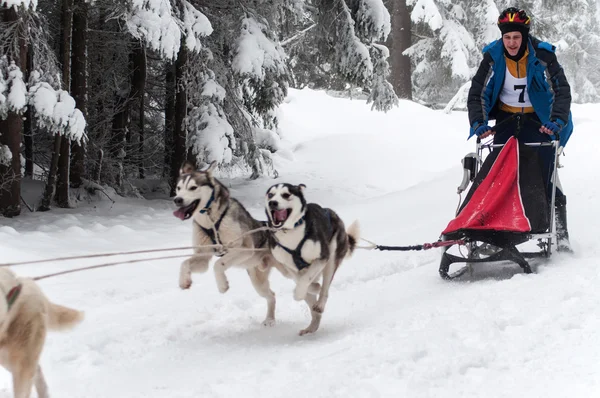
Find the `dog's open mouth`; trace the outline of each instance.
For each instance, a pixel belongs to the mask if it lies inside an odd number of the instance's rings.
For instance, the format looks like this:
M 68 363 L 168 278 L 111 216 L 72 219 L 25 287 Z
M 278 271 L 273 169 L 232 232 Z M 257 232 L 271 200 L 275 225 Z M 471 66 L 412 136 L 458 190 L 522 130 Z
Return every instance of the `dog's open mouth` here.
M 186 220 L 191 217 L 194 211 L 199 204 L 200 200 L 195 200 L 195 201 L 190 204 L 191 205 L 181 207 L 174 211 L 173 215 L 182 220 Z
M 271 213 L 271 217 L 274 227 L 281 227 L 285 222 L 288 218 L 291 213 L 291 209 L 283 209 L 279 210 L 272 210 Z

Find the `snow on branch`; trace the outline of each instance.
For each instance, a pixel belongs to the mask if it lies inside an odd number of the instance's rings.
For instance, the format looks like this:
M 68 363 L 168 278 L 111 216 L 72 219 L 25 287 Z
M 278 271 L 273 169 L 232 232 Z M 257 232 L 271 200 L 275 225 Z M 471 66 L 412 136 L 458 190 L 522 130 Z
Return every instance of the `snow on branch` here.
M 242 99 L 250 113 L 268 118 L 269 112 L 282 103 L 286 95 L 290 77 L 290 73 L 286 61 L 286 55 L 283 49 L 271 34 L 267 25 L 258 22 L 253 18 L 249 17 L 242 20 L 240 35 L 235 42 L 234 55 L 232 62 L 232 68 L 235 76 L 240 80 Z
M 169 0 L 130 0 L 130 6 L 125 16 L 126 25 L 130 33 L 135 37 L 145 42 L 148 47 L 169 59 L 176 58 L 181 42 L 182 31 L 185 36 L 185 44 L 188 49 L 195 52 L 203 48 L 200 41 L 202 37 L 212 34 L 213 29 L 207 17 L 196 9 L 188 1 L 183 1 L 182 16 L 178 17 Z
M 189 3 L 185 0 L 184 4 L 183 27 L 186 38 L 186 47 L 191 51 L 198 52 L 202 49 L 201 38 L 211 35 L 213 31 L 211 23 L 206 16 L 196 9 Z
M 0 120 L 6 118 L 10 111 L 21 115 L 30 105 L 39 125 L 46 128 L 54 134 L 62 134 L 71 140 L 79 142 L 85 139 L 85 131 L 86 123 L 82 113 L 75 106 L 75 100 L 64 90 L 55 90 L 48 82 L 42 81 L 42 74 L 36 70 L 31 73 L 30 80 L 26 83 L 23 79 L 23 74 L 19 67 L 12 61 L 9 65 L 6 56 L 0 58 Z
M 243 18 L 242 23 L 240 36 L 237 41 L 236 53 L 233 59 L 232 66 L 233 70 L 240 75 L 248 76 L 256 79 L 260 81 L 264 80 L 267 73 L 283 74 L 287 74 L 285 63 L 286 56 L 283 48 L 265 35 L 266 27 L 252 18 Z
M 70 140 L 79 142 L 86 139 L 85 132 L 86 122 L 83 115 L 80 110 L 75 107 L 75 101 L 68 92 L 61 90 L 55 90 L 48 82 L 38 81 L 40 74 L 36 70 L 32 74 L 32 84 L 29 90 L 28 97 L 28 103 L 32 108 L 37 119 L 39 125 L 48 129 L 51 133 L 63 135 Z
M 211 162 L 216 160 L 219 164 L 224 163 L 229 163 L 232 161 L 233 153 L 230 147 L 230 140 L 234 140 L 233 134 L 234 130 L 227 120 L 224 114 L 212 103 L 207 103 L 193 109 L 189 115 L 189 120 L 194 122 L 188 126 L 188 131 L 194 133 L 189 135 L 188 144 L 194 154 L 200 159 L 205 159 L 206 162 Z
M 10 112 L 21 113 L 25 110 L 27 103 L 27 90 L 25 82 L 23 80 L 23 75 L 19 67 L 14 62 L 8 63 L 6 56 L 0 58 L 0 119 L 5 119 L 9 111 Z
M 373 73 L 373 64 L 370 57 L 368 48 L 355 34 L 354 29 L 354 25 L 349 8 L 344 2 L 341 2 L 340 16 L 336 20 L 338 33 L 339 37 L 335 45 L 336 56 L 338 60 L 340 72 L 355 84 L 363 85 L 370 81 Z
M 427 24 L 434 32 L 441 28 L 443 24 L 443 18 L 438 9 L 436 5 L 434 0 L 409 0 L 406 5 L 410 6 L 413 5 L 413 10 L 411 14 L 411 20 L 415 23 L 423 22 Z
M 179 49 L 181 36 L 181 32 L 173 15 L 173 11 L 169 0 L 131 0 L 131 9 L 125 18 L 127 27 L 130 33 L 135 37 L 144 41 L 148 47 L 170 59 L 174 59 Z
M 390 15 L 382 0 L 362 0 L 359 5 L 356 18 L 357 22 L 357 32 L 369 42 L 380 41 L 385 41 L 387 38 L 391 30 L 391 20 Z
M 389 57 L 389 50 L 385 45 L 372 44 L 372 57 L 375 62 L 374 74 L 369 96 L 366 103 L 373 103 L 372 109 L 386 112 L 399 104 L 399 100 L 394 91 L 393 86 L 389 83 L 388 79 L 390 75 L 390 68 L 387 60 Z
M 217 82 L 214 71 L 207 69 L 198 75 L 198 80 L 201 81 L 198 100 L 200 104 L 192 108 L 185 119 L 185 125 L 188 132 L 188 139 L 187 146 L 198 159 L 209 163 L 216 160 L 219 164 L 226 164 L 231 163 L 233 156 L 232 148 L 235 148 L 236 142 L 233 128 L 229 122 L 223 108 L 223 101 L 225 97 L 225 89 Z
M 0 165 L 9 166 L 10 166 L 12 159 L 12 153 L 9 147 L 5 145 L 0 145 Z
M 457 24 L 455 21 L 445 21 L 443 28 L 441 29 L 440 36 L 443 40 L 443 44 L 441 53 L 442 57 L 450 60 L 452 75 L 465 80 L 470 78 L 471 74 L 468 62 L 471 53 L 475 51 L 475 44 L 471 36 L 462 25 Z

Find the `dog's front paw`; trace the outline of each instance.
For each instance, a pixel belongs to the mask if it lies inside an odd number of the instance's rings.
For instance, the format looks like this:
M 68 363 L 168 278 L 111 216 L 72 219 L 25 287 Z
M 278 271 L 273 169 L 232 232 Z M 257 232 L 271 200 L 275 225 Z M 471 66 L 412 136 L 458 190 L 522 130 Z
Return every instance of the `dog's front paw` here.
M 229 289 L 229 282 L 227 278 L 220 265 L 220 261 L 216 263 L 214 267 L 216 284 L 218 289 L 220 293 L 224 293 L 228 291 Z
M 217 286 L 220 293 L 226 293 L 229 289 L 229 284 L 228 280 L 219 280 L 221 281 L 217 281 Z
M 179 280 L 179 284 L 180 288 L 185 290 L 190 288 L 192 284 L 191 273 L 189 265 L 189 259 L 188 259 L 181 264 Z
M 311 327 L 308 327 L 308 328 L 300 330 L 299 335 L 300 336 L 304 336 L 304 335 L 313 333 L 317 330 Z
M 265 327 L 271 327 L 275 326 L 276 322 L 274 318 L 267 318 L 262 322 L 262 326 Z
M 179 284 L 180 288 L 184 290 L 188 289 L 190 288 L 192 284 L 192 280 L 190 275 L 181 275 L 180 277 Z

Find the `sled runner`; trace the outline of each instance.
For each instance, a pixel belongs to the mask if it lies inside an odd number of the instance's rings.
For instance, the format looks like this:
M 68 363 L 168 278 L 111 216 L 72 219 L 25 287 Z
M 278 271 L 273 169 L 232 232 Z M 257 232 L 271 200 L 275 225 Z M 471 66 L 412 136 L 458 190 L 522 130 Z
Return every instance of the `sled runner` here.
M 552 242 L 556 240 L 556 228 L 554 223 L 556 190 L 556 184 L 544 180 L 541 162 L 537 152 L 543 147 L 551 147 L 555 158 L 549 176 L 556 176 L 559 141 L 554 141 L 531 143 L 520 143 L 516 137 L 512 137 L 504 144 L 483 143 L 478 138 L 475 153 L 468 154 L 463 160 L 464 179 L 458 189 L 459 195 L 471 185 L 467 195 L 457 211 L 456 216 L 442 233 L 442 241 L 461 240 L 465 242 L 464 248 L 449 246 L 444 249 L 439 268 L 439 275 L 445 279 L 452 279 L 460 276 L 472 268 L 472 263 L 485 263 L 501 261 L 511 261 L 519 265 L 525 273 L 533 273 L 532 267 L 527 259 L 534 258 L 549 258 L 552 251 Z M 537 251 L 521 251 L 516 247 L 529 241 L 537 241 Z M 467 265 L 451 273 L 450 266 L 455 263 L 465 263 Z M 489 154 L 483 159 L 486 149 Z

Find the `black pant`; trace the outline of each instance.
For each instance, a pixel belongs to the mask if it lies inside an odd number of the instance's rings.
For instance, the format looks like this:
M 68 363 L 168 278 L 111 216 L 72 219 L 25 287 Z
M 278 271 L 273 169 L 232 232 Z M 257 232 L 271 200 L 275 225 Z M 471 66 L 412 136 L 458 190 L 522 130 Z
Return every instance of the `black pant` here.
M 550 136 L 539 131 L 542 124 L 540 120 L 535 113 L 521 114 L 516 114 L 500 111 L 496 116 L 496 132 L 494 136 L 494 144 L 503 144 L 507 142 L 510 137 L 514 136 L 518 138 L 520 143 L 551 142 Z M 540 160 L 540 164 L 547 191 L 549 202 L 551 198 L 552 186 L 552 173 L 554 169 L 555 148 L 550 146 L 534 147 Z M 567 201 L 563 192 L 557 186 L 556 193 L 556 203 L 559 204 Z

